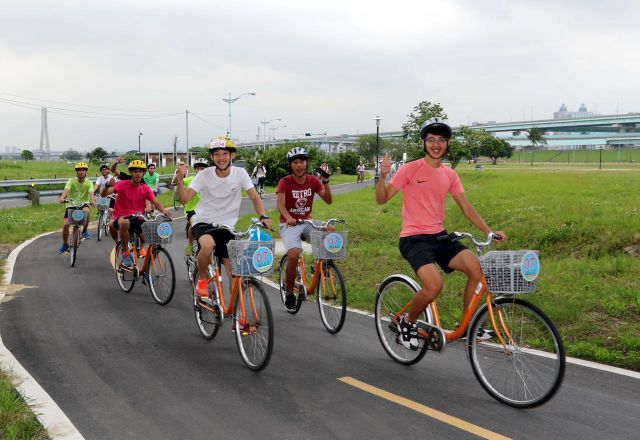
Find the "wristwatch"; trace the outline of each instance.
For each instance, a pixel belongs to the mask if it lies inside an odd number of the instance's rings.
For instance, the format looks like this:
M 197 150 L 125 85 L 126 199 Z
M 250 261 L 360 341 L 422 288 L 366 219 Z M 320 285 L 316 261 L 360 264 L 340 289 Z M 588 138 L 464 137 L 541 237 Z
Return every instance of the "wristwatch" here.
M 265 214 L 261 214 L 259 219 L 262 220 L 269 219 L 270 217 Z

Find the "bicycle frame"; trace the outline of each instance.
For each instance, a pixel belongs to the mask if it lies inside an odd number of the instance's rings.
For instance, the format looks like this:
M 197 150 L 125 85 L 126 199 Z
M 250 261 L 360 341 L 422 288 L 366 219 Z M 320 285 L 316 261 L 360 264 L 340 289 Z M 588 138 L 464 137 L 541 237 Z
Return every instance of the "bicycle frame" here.
M 216 266 L 212 275 L 213 276 L 207 278 L 207 283 L 215 282 L 219 295 L 219 304 L 222 309 L 225 318 L 230 317 L 235 307 L 235 303 L 238 299 L 240 305 L 241 315 L 240 319 L 246 320 L 246 312 L 245 305 L 242 293 L 242 281 L 244 277 L 238 276 L 234 276 L 230 290 L 230 301 L 227 308 L 225 305 L 226 302 L 224 293 L 220 266 Z M 210 311 L 215 313 L 215 310 L 206 302 L 200 300 L 199 302 L 200 306 Z M 254 316 L 259 317 L 259 313 L 253 300 L 253 296 L 251 296 L 251 305 Z
M 303 283 L 308 293 L 312 293 L 315 291 L 319 281 L 322 280 L 324 283 L 325 278 L 324 274 L 324 270 L 323 263 L 327 260 L 321 259 L 316 259 L 314 265 L 313 276 L 311 280 L 311 286 L 307 282 L 306 264 L 302 255 L 299 255 L 298 266 L 300 269 Z M 330 280 L 333 285 L 333 280 L 331 276 Z
M 486 280 L 483 275 L 469 306 L 463 313 L 459 326 L 454 330 L 444 330 L 446 338 L 446 342 L 451 342 L 459 339 L 465 336 L 469 324 L 476 313 L 479 305 L 483 297 L 487 294 L 485 302 L 489 310 L 489 314 L 493 329 L 500 342 L 507 352 L 510 352 L 509 345 L 505 339 L 512 340 L 508 327 L 501 312 L 497 312 L 499 319 L 500 327 L 496 321 L 496 314 L 494 310 L 492 300 L 494 295 L 488 289 Z M 441 323 L 436 300 L 434 300 L 429 306 L 436 326 L 441 327 Z M 407 302 L 394 316 L 394 320 L 399 321 L 402 315 L 408 311 L 411 302 Z M 419 327 L 418 332 L 419 336 L 426 337 L 426 332 Z

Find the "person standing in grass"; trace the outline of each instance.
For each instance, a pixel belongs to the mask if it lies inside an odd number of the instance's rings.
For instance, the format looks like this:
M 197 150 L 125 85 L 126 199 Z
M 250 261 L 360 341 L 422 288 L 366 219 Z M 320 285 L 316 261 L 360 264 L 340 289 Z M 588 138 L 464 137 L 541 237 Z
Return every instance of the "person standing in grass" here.
M 468 309 L 482 276 L 481 267 L 477 256 L 458 241 L 438 241 L 438 237 L 448 234 L 444 227 L 445 199 L 450 194 L 468 220 L 486 235 L 493 231 L 467 200 L 463 187 L 456 172 L 442 164 L 452 135 L 452 128 L 438 117 L 425 122 L 420 131 L 425 157 L 403 165 L 389 182 L 385 184 L 385 178 L 392 170 L 392 163 L 387 152 L 384 156 L 380 168 L 380 177 L 375 186 L 377 204 L 384 204 L 400 191 L 403 191 L 402 226 L 399 245 L 402 256 L 408 261 L 424 286 L 414 295 L 407 314 L 403 316 L 398 324 L 402 344 L 408 349 L 417 350 L 419 345 L 416 321 L 419 315 L 439 294 L 443 286 L 443 280 L 436 267 L 435 262 L 447 273 L 457 270 L 465 273 L 468 279 L 464 294 L 464 309 Z M 503 231 L 497 231 L 496 240 L 503 241 L 507 238 Z M 445 335 L 440 328 L 432 326 L 442 339 Z

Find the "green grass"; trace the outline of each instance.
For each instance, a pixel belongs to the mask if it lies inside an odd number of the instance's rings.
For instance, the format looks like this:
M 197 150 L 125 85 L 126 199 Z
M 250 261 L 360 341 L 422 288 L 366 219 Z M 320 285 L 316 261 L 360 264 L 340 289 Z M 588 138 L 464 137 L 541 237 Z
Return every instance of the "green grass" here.
M 640 195 L 634 188 L 640 187 L 640 173 L 586 172 L 559 173 L 539 170 L 482 172 L 462 168 L 460 174 L 468 198 L 492 228 L 505 230 L 510 240 L 501 247 L 508 249 L 535 249 L 540 251 L 542 268 L 538 291 L 526 297 L 545 311 L 557 325 L 563 337 L 569 355 L 640 371 L 640 280 L 640 258 L 630 256 L 623 247 L 640 245 Z M 348 258 L 339 263 L 346 278 L 350 306 L 372 311 L 375 299 L 375 285 L 388 275 L 398 272 L 415 275 L 398 251 L 398 237 L 401 226 L 401 196 L 397 196 L 384 206 L 375 205 L 373 187 L 335 197 L 333 205 L 314 202 L 314 217 L 320 219 L 338 216 L 349 221 Z M 462 307 L 461 293 L 466 279 L 462 274 L 445 275 L 445 288 L 438 300 L 444 324 L 449 327 L 460 318 Z M 465 230 L 477 233 L 460 212 L 456 204 L 448 198 L 445 224 L 449 230 Z
M 49 438 L 46 431 L 37 419 L 31 408 L 29 406 L 15 389 L 14 384 L 10 376 L 0 370 L 0 439 L 23 439 L 36 440 Z

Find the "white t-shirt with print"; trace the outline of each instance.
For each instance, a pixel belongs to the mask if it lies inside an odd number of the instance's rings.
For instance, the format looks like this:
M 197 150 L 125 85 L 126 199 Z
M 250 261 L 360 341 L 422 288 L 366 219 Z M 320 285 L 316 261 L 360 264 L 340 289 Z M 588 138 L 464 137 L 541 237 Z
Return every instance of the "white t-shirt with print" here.
M 188 186 L 200 194 L 200 200 L 196 207 L 196 213 L 192 218 L 192 224 L 203 223 L 214 223 L 227 225 L 233 228 L 238 219 L 242 196 L 242 189 L 247 190 L 254 187 L 249 175 L 244 168 L 231 166 L 230 175 L 224 178 L 218 177 L 214 167 L 207 168 L 198 173 Z
M 100 194 L 104 188 L 105 184 L 113 177 L 109 174 L 106 178 L 102 175 L 100 175 L 97 179 L 95 183 L 99 185 L 98 192 Z

